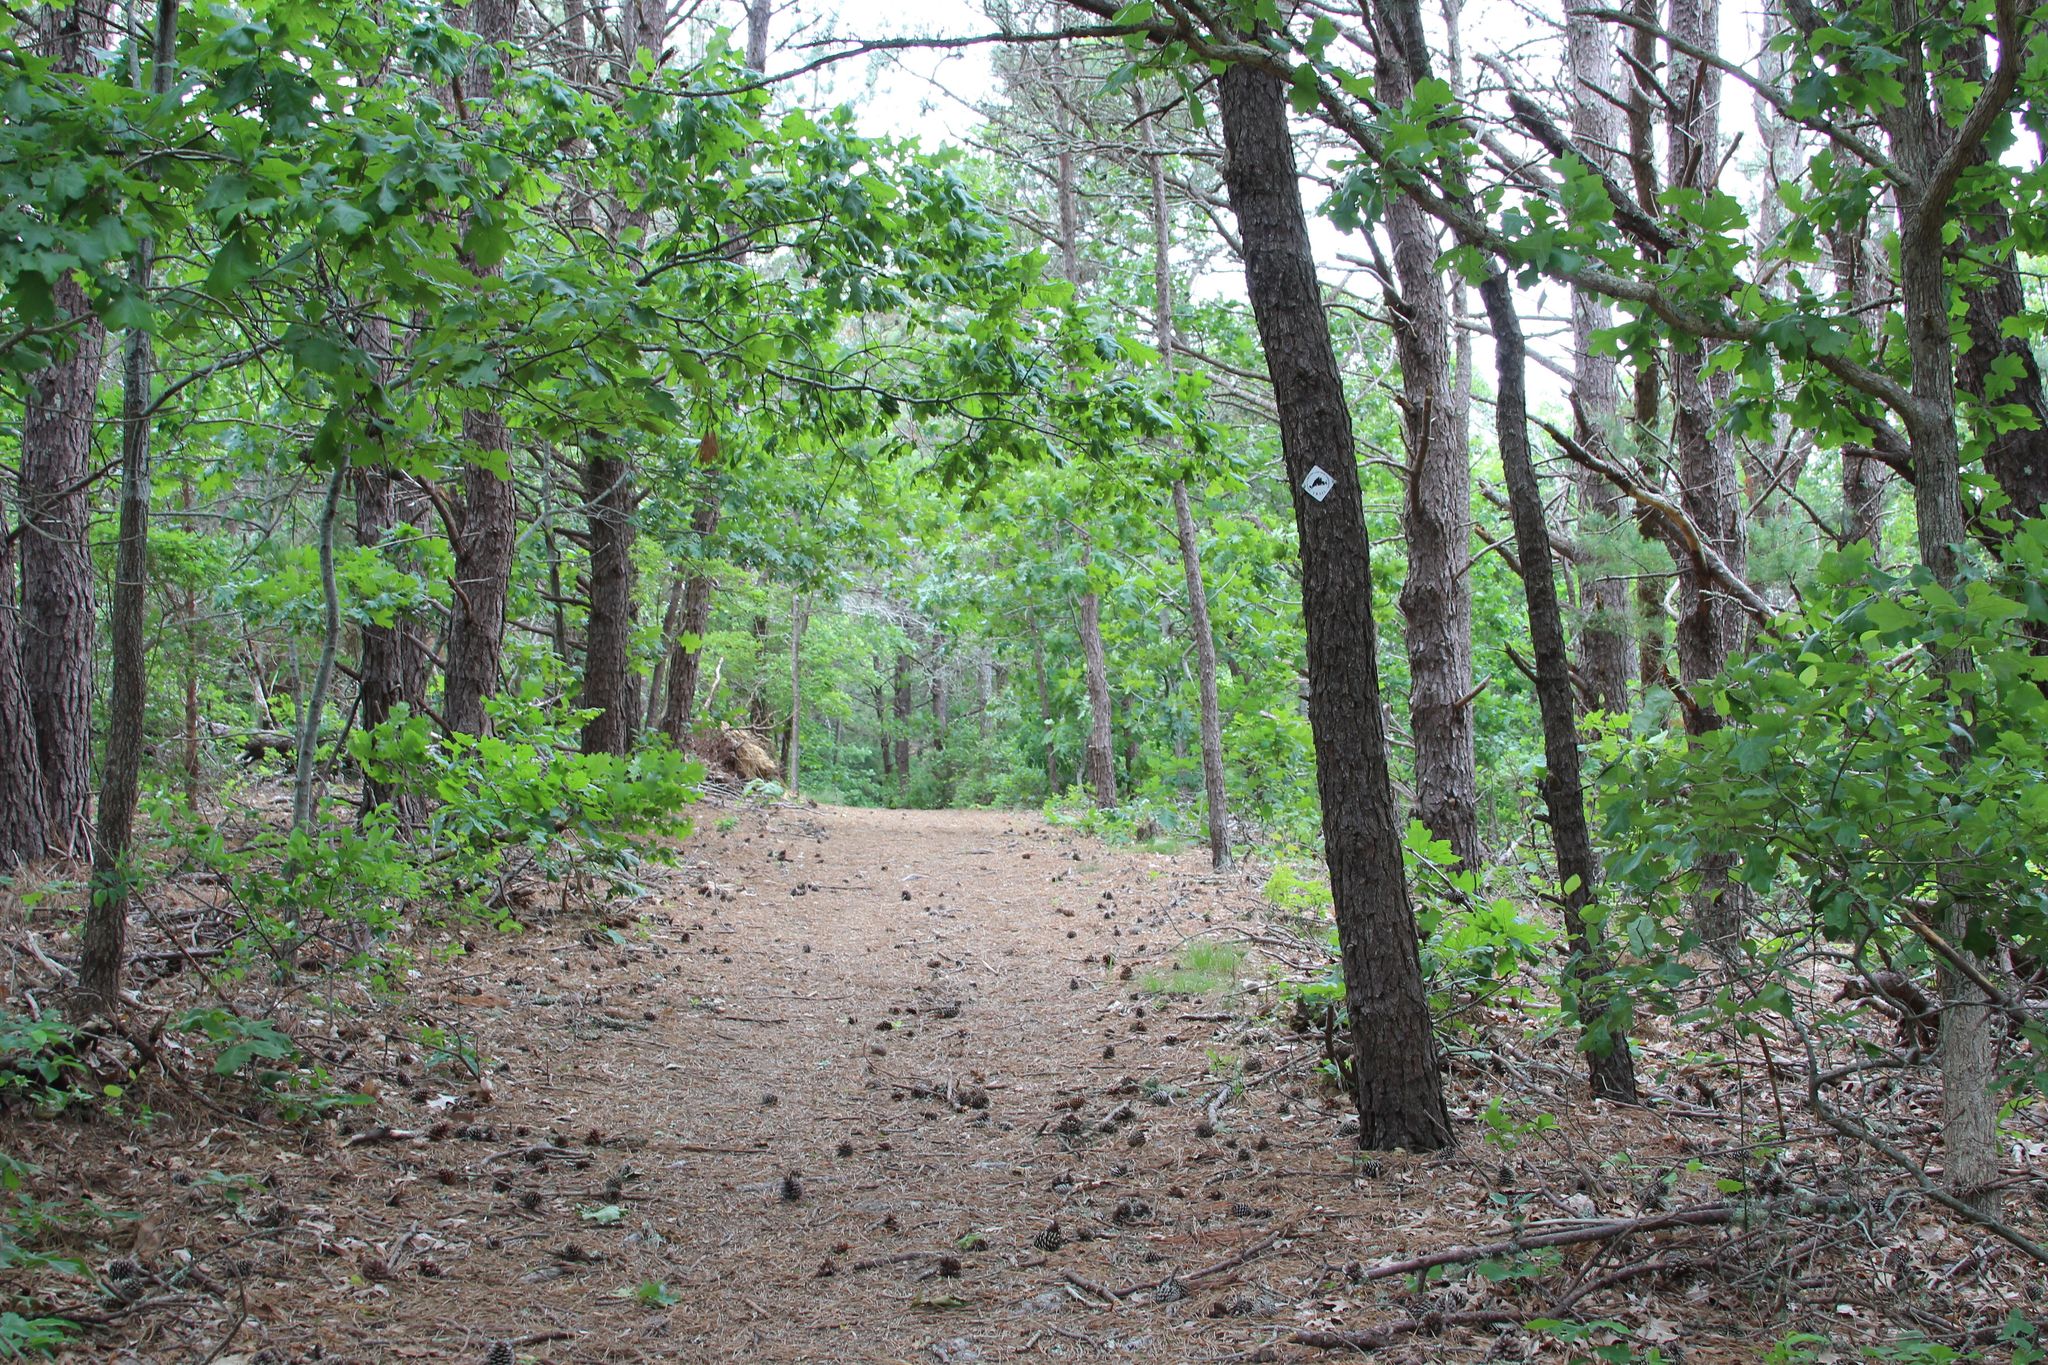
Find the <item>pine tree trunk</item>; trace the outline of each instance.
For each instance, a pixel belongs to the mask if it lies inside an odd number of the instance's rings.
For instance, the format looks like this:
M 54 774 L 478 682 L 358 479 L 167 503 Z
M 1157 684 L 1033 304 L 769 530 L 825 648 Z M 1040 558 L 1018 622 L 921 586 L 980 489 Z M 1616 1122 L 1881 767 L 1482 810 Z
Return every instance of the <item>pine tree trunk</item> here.
M 21 611 L 19 615 L 20 669 L 33 719 L 47 851 L 64 856 L 83 857 L 90 848 L 90 756 L 97 611 L 90 548 L 91 482 L 97 397 L 107 337 L 84 290 L 66 273 L 51 286 L 56 313 L 74 319 L 63 356 L 29 378 L 19 450 Z M 89 73 L 111 41 L 111 4 L 106 0 L 73 0 L 66 7 L 46 7 L 38 16 L 37 53 L 65 73 Z
M 659 709 L 665 706 L 665 692 L 671 655 L 675 652 L 679 634 L 679 624 L 687 583 L 687 576 L 679 574 L 672 580 L 666 599 L 657 653 L 648 682 L 645 711 L 642 720 L 642 728 L 650 731 L 659 729 Z
M 1079 634 L 1083 652 L 1084 670 L 1090 705 L 1090 730 L 1085 753 L 1086 770 L 1094 802 L 1098 809 L 1114 809 L 1118 803 L 1114 759 L 1111 694 L 1107 676 L 1106 655 L 1100 627 L 1100 596 L 1091 589 L 1081 594 L 1079 610 Z M 1084 574 L 1092 558 L 1092 549 L 1084 546 L 1083 566 Z
M 1214 639 L 1195 523 L 1184 477 L 1172 481 L 1171 498 L 1188 602 L 1189 625 L 1196 651 L 1199 725 L 1207 825 L 1213 868 L 1220 870 L 1233 866 L 1229 840 L 1229 820 Z M 1175 372 L 1177 351 L 1173 320 L 1174 303 L 1170 267 L 1171 233 L 1163 155 L 1155 144 L 1147 151 L 1152 207 L 1155 336 L 1168 374 Z M 1131 94 L 1141 116 L 1145 113 L 1143 93 L 1134 84 Z M 1148 142 L 1156 138 L 1157 123 L 1146 120 Z M 1179 731 L 1176 726 L 1176 758 L 1181 757 Z
M 1362 1146 L 1434 1151 L 1452 1142 L 1405 879 L 1400 832 L 1390 777 L 1375 644 L 1369 553 L 1351 422 L 1323 307 L 1302 204 L 1287 117 L 1286 87 L 1272 75 L 1234 64 L 1220 76 L 1219 104 L 1226 149 L 1224 176 L 1243 242 L 1247 284 L 1278 406 L 1284 459 L 1299 535 L 1310 688 L 1309 718 L 1317 756 L 1317 780 L 1354 1047 Z
M 699 560 L 686 584 L 677 640 L 672 649 L 666 705 L 661 728 L 678 747 L 687 742 L 700 675 L 703 639 L 709 629 L 716 583 L 702 557 L 708 554 L 706 547 L 719 522 L 721 506 L 715 479 L 699 497 L 692 520 Z
M 1475 735 L 1471 706 L 1473 678 L 1470 587 L 1465 570 L 1471 545 L 1470 463 L 1466 413 L 1453 399 L 1449 315 L 1435 224 L 1422 207 L 1404 193 L 1387 204 L 1386 219 L 1395 277 L 1388 301 L 1402 377 L 1403 432 L 1408 474 L 1402 513 L 1408 565 L 1399 600 L 1410 672 L 1410 725 L 1414 741 L 1417 815 L 1433 834 L 1449 842 L 1462 864 L 1479 866 Z M 1381 91 L 1392 105 L 1404 104 L 1430 69 L 1419 21 L 1411 30 L 1400 7 L 1393 7 L 1382 24 L 1377 70 Z
M 589 602 L 580 706 L 599 710 L 582 731 L 582 749 L 587 753 L 630 754 L 636 741 L 639 705 L 630 651 L 635 624 L 635 578 L 632 554 L 635 536 L 633 483 L 626 459 L 598 450 L 586 457 L 585 494 L 590 542 L 587 588 Z
M 800 777 L 802 712 L 803 708 L 801 667 L 802 645 L 810 610 L 808 594 L 799 594 L 793 602 L 790 633 L 789 674 L 791 693 L 791 708 L 785 753 L 785 785 L 787 793 L 793 797 L 798 794 Z
M 443 716 L 452 732 L 481 735 L 488 730 L 485 700 L 502 686 L 502 652 L 510 576 L 516 543 L 517 499 L 509 468 L 510 430 L 494 397 L 484 397 L 480 406 L 463 411 L 462 433 L 469 448 L 454 556 L 453 606 L 448 634 Z M 516 0 L 473 0 L 462 12 L 462 23 L 486 45 L 511 39 L 515 30 Z M 490 71 L 481 48 L 466 74 L 472 111 L 487 101 Z M 481 279 L 496 279 L 501 269 L 466 259 L 465 266 Z
M 139 791 L 147 700 L 146 630 L 148 578 L 148 523 L 151 495 L 151 403 L 154 385 L 154 355 L 149 334 L 137 328 L 125 338 L 121 434 L 122 470 L 110 636 L 112 672 L 101 786 L 79 969 L 80 1007 L 113 1015 L 118 1007 L 132 876 L 128 858 Z M 160 98 L 169 91 L 173 68 L 178 0 L 157 0 L 148 88 Z M 134 293 L 147 298 L 153 287 L 155 240 L 145 233 L 136 243 L 129 279 Z
M 1630 709 L 1630 686 L 1635 670 L 1629 626 L 1630 606 L 1626 581 L 1589 568 L 1579 587 L 1584 618 L 1578 637 L 1579 666 L 1593 708 L 1624 716 Z M 1597 149 L 1618 145 L 1621 120 L 1607 96 L 1615 89 L 1612 35 L 1593 17 L 1570 9 L 1566 19 L 1567 58 L 1572 74 L 1570 121 L 1575 144 Z M 1614 357 L 1594 354 L 1593 335 L 1611 325 L 1612 310 L 1603 298 L 1583 289 L 1572 291 L 1572 306 L 1575 409 L 1584 421 L 1578 436 L 1614 445 L 1619 432 L 1618 366 Z M 1579 513 L 1579 541 L 1587 550 L 1589 567 L 1600 563 L 1602 540 L 1632 533 L 1624 520 L 1623 495 L 1595 472 L 1578 470 L 1573 485 Z
M 908 653 L 898 652 L 894 662 L 893 719 L 895 732 L 893 742 L 895 769 L 899 799 L 907 799 L 908 793 L 912 746 L 910 732 L 914 709 L 910 678 L 913 661 Z
M 1741 576 L 1747 568 L 1747 534 L 1739 471 L 1705 371 L 1708 355 L 1703 343 L 1673 343 L 1670 356 L 1673 416 L 1672 439 L 1683 510 L 1732 571 Z M 1678 617 L 1674 637 L 1681 681 L 1690 688 L 1720 675 L 1734 653 L 1747 648 L 1751 625 L 1741 607 L 1709 581 L 1692 554 L 1673 553 L 1679 582 Z M 1670 55 L 1671 88 L 1685 112 L 1671 121 L 1667 180 L 1677 190 L 1710 190 L 1721 150 L 1718 123 L 1719 74 L 1713 67 L 1674 49 Z M 1723 954 L 1738 951 L 1748 916 L 1746 893 L 1729 875 L 1733 860 L 1718 854 L 1702 861 L 1701 888 L 1689 909 L 1702 941 Z M 1671 26 L 1674 36 L 1711 51 L 1718 46 L 1718 0 L 1671 0 Z M 1684 708 L 1687 730 L 1695 735 L 1720 727 L 1719 713 L 1704 706 Z
M 1043 737 L 1047 793 L 1049 797 L 1058 797 L 1062 792 L 1054 735 L 1048 678 L 1045 665 L 1043 635 L 1034 622 L 1032 629 L 1033 662 L 1035 674 L 1041 730 Z
M 1609 996 L 1598 980 L 1606 964 L 1597 924 L 1586 920 L 1600 876 L 1588 826 L 1570 666 L 1542 496 L 1528 444 L 1525 376 L 1526 354 L 1520 323 L 1505 275 L 1495 273 L 1479 286 L 1492 327 L 1498 374 L 1496 409 L 1497 439 L 1508 493 L 1527 607 L 1545 754 L 1545 770 L 1541 785 L 1561 883 L 1568 888 L 1561 899 L 1573 958 L 1568 968 L 1582 1026 L 1594 1035 L 1584 1049 L 1594 1095 L 1631 1103 L 1638 1098 L 1629 1038 L 1605 1025 Z
M 431 664 L 424 623 L 408 613 L 399 613 L 389 626 L 366 622 L 360 629 L 358 700 L 361 727 L 368 730 L 386 723 L 402 703 L 413 716 L 424 715 Z M 398 488 L 389 468 L 373 464 L 354 471 L 356 545 L 377 550 L 398 568 L 416 568 L 416 556 L 392 543 L 400 527 L 414 528 L 425 511 L 425 499 L 410 495 L 407 514 L 401 517 Z M 411 828 L 425 820 L 424 802 L 417 794 L 364 777 L 361 810 L 365 813 L 387 804 L 402 827 Z M 389 383 L 393 374 L 391 329 L 385 318 L 366 317 L 358 342 L 376 359 L 383 381 Z
M 15 604 L 14 589 L 18 575 L 15 539 L 0 501 L 0 869 L 11 868 L 45 856 L 47 827 L 44 784 L 39 762 L 35 721 L 23 669 L 20 617 Z

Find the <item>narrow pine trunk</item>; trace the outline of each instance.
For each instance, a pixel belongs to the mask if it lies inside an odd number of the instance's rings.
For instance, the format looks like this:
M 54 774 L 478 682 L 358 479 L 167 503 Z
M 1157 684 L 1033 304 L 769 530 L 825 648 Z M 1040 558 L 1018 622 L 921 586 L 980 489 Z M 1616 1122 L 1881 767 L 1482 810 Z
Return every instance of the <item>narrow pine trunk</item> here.
M 1470 590 L 1466 569 L 1471 539 L 1469 446 L 1466 413 L 1453 397 L 1449 313 L 1434 221 L 1405 193 L 1388 202 L 1385 219 L 1395 276 L 1388 300 L 1401 370 L 1403 429 L 1408 471 L 1402 513 L 1408 566 L 1399 597 L 1410 676 L 1410 726 L 1414 741 L 1417 815 L 1433 834 L 1449 842 L 1461 862 L 1477 868 L 1482 855 L 1478 839 Z M 1381 89 L 1392 104 L 1405 103 L 1430 69 L 1421 26 L 1396 7 L 1384 17 L 1377 70 Z
M 1213 867 L 1219 870 L 1232 866 L 1215 647 L 1196 527 L 1185 478 L 1175 478 L 1170 491 L 1188 604 L 1189 625 L 1197 655 L 1198 715 L 1207 824 Z M 1155 144 L 1148 152 L 1154 251 L 1155 335 L 1168 375 L 1175 371 L 1177 351 L 1173 320 L 1174 299 L 1170 267 L 1171 233 L 1163 155 Z M 1132 97 L 1143 115 L 1143 93 L 1134 85 Z M 1147 120 L 1148 140 L 1156 136 L 1157 124 Z M 1177 728 L 1176 757 L 1180 757 Z
M 125 340 L 121 435 L 121 485 L 110 637 L 112 672 L 101 786 L 79 972 L 81 1007 L 113 1014 L 119 1001 L 132 873 L 129 858 L 143 756 L 147 682 L 146 650 L 148 517 L 151 497 L 151 402 L 154 384 L 154 355 L 148 331 L 137 328 Z M 157 0 L 149 90 L 160 99 L 169 91 L 175 47 L 178 0 Z M 131 265 L 131 288 L 145 298 L 153 288 L 155 240 L 146 233 L 138 240 Z
M 899 652 L 895 658 L 894 667 L 892 708 L 894 727 L 893 750 L 899 799 L 907 799 L 912 750 L 910 731 L 914 712 L 910 676 L 913 661 L 907 653 Z
M 668 691 L 661 729 L 679 746 L 687 740 L 700 676 L 703 638 L 709 629 L 716 581 L 708 571 L 706 547 L 719 522 L 721 505 L 715 481 L 698 497 L 692 521 L 698 559 L 685 586 L 677 638 L 670 658 Z
M 1367 538 L 1350 417 L 1321 299 L 1287 122 L 1286 87 L 1273 75 L 1233 65 L 1220 78 L 1219 106 L 1227 154 L 1223 172 L 1244 248 L 1247 286 L 1278 404 L 1285 467 L 1299 534 L 1310 690 L 1309 716 L 1317 757 L 1317 782 L 1353 1039 L 1362 1146 L 1433 1151 L 1452 1142 L 1406 884 L 1381 705 Z
M 1843 547 L 1861 541 L 1870 544 L 1873 562 L 1883 563 L 1883 518 L 1889 471 L 1876 460 L 1844 448 L 1841 466 L 1843 501 L 1842 527 L 1839 542 Z M 1889 286 L 1879 256 L 1870 243 L 1864 223 L 1838 225 L 1828 235 L 1838 290 L 1848 296 L 1853 308 L 1853 325 L 1866 331 L 1875 324 L 1875 310 Z
M 13 596 L 18 573 L 15 538 L 0 502 L 0 870 L 42 857 L 46 850 L 47 823 L 34 717 L 22 666 L 20 619 Z
M 584 727 L 581 744 L 586 753 L 630 754 L 636 741 L 639 705 L 632 663 L 632 638 L 635 626 L 633 485 L 628 461 L 601 448 L 588 455 L 585 466 L 585 497 L 590 541 L 587 586 L 589 604 L 580 705 L 600 711 Z
M 1061 789 L 1056 745 L 1053 733 L 1053 721 L 1047 672 L 1045 667 L 1043 634 L 1034 623 L 1032 631 L 1033 662 L 1043 743 L 1048 796 L 1059 796 Z
M 358 699 L 361 726 L 369 730 L 388 722 L 402 704 L 412 716 L 424 715 L 431 664 L 424 621 L 401 611 L 388 626 L 369 621 L 360 628 Z M 373 464 L 353 471 L 357 545 L 378 551 L 399 568 L 413 569 L 416 557 L 392 542 L 404 529 L 414 529 L 425 512 L 425 500 L 415 494 L 406 498 L 403 512 L 397 484 L 389 467 Z M 418 795 L 365 776 L 360 809 L 365 813 L 388 804 L 401 824 L 410 828 L 425 819 L 424 803 Z M 367 317 L 359 341 L 377 362 L 382 380 L 389 384 L 394 371 L 391 328 L 385 318 Z
M 1704 538 L 1737 576 L 1747 568 L 1747 534 L 1739 472 L 1705 369 L 1708 357 L 1704 343 L 1682 342 L 1671 346 L 1672 440 L 1683 509 Z M 1681 682 L 1692 688 L 1720 675 L 1736 652 L 1746 649 L 1751 625 L 1738 603 L 1711 583 L 1693 555 L 1673 552 L 1678 578 L 1678 617 L 1674 633 Z M 1713 67 L 1674 49 L 1670 55 L 1670 81 L 1684 112 L 1671 121 L 1667 181 L 1675 189 L 1708 190 L 1713 186 L 1720 150 L 1718 119 L 1719 75 Z M 1730 875 L 1733 860 L 1717 855 L 1702 864 L 1701 888 L 1689 910 L 1702 941 L 1723 954 L 1738 950 L 1748 915 L 1745 891 Z M 1671 0 L 1671 27 L 1675 36 L 1712 51 L 1718 44 L 1718 0 Z M 1711 707 L 1686 707 L 1686 729 L 1696 734 L 1720 727 L 1720 717 Z
M 1541 784 L 1563 892 L 1563 910 L 1572 951 L 1568 994 L 1576 999 L 1592 1090 L 1597 1096 L 1633 1103 L 1638 1094 L 1627 1034 L 1611 1028 L 1606 1019 L 1610 998 L 1599 978 L 1606 961 L 1597 924 L 1586 918 L 1595 901 L 1599 870 L 1588 827 L 1570 666 L 1541 491 L 1528 444 L 1525 376 L 1526 352 L 1519 319 L 1505 275 L 1494 273 L 1479 287 L 1492 326 L 1498 375 L 1496 409 L 1497 440 L 1509 499 L 1528 615 L 1546 764 Z
M 670 657 L 678 642 L 680 616 L 688 578 L 679 574 L 672 581 L 664 609 L 658 650 L 649 679 L 642 728 L 652 730 L 659 729 L 657 708 L 663 707 Z
M 1578 637 L 1579 666 L 1593 708 L 1624 716 L 1630 709 L 1629 687 L 1636 671 L 1630 636 L 1627 581 L 1598 571 L 1603 540 L 1632 533 L 1625 526 L 1622 494 L 1596 473 L 1579 469 L 1572 485 L 1578 509 L 1581 544 L 1587 548 L 1589 567 L 1579 585 L 1583 618 Z M 1619 145 L 1621 119 L 1608 97 L 1615 88 L 1612 35 L 1598 20 L 1572 9 L 1566 19 L 1567 59 L 1572 75 L 1570 118 L 1573 141 L 1581 147 L 1607 148 Z M 1574 405 L 1582 420 L 1581 439 L 1613 443 L 1619 429 L 1618 365 L 1614 357 L 1594 353 L 1594 334 L 1612 325 L 1612 310 L 1603 298 L 1583 289 L 1572 291 Z
M 1090 728 L 1085 755 L 1086 773 L 1096 807 L 1110 810 L 1118 805 L 1112 725 L 1112 700 L 1107 675 L 1106 653 L 1100 627 L 1100 597 L 1092 588 L 1081 594 L 1078 623 L 1090 709 Z M 1083 566 L 1085 572 L 1093 553 L 1084 547 Z
M 464 412 L 461 420 L 467 460 L 454 555 L 453 606 L 448 634 L 443 716 L 452 732 L 482 735 L 488 728 L 485 700 L 502 686 L 502 648 L 517 527 L 517 498 L 510 476 L 511 437 L 508 424 L 493 398 Z M 474 0 L 461 12 L 464 25 L 486 44 L 510 40 L 515 28 L 516 0 Z M 472 111 L 486 102 L 491 74 L 481 55 L 466 73 Z M 471 260 L 464 263 L 479 279 L 494 280 L 501 270 Z
M 808 594 L 799 594 L 793 603 L 790 634 L 789 672 L 791 696 L 791 708 L 787 738 L 785 772 L 787 792 L 793 797 L 798 793 L 800 777 L 803 702 L 801 665 L 802 645 L 810 610 Z

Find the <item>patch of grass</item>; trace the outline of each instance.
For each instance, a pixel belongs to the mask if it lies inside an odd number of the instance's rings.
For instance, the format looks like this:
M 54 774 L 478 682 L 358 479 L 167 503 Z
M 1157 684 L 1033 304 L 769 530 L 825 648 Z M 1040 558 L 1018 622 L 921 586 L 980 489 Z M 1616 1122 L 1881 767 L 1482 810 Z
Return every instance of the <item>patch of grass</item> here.
M 1245 945 L 1207 940 L 1198 940 L 1187 945 L 1177 958 L 1171 970 L 1162 974 L 1148 974 L 1141 983 L 1146 991 L 1157 994 L 1188 995 L 1209 995 L 1224 992 L 1233 986 L 1247 955 Z

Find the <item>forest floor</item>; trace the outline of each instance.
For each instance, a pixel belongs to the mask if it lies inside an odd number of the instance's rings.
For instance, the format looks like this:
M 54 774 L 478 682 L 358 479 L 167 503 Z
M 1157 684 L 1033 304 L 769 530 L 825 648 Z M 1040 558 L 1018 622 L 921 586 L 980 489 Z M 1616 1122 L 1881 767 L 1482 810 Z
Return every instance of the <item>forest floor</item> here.
M 1024 815 L 706 806 L 665 887 L 605 914 L 533 914 L 530 933 L 469 933 L 468 953 L 436 953 L 424 934 L 407 992 L 343 1010 L 299 999 L 300 1030 L 329 1030 L 336 1075 L 379 1101 L 311 1125 L 256 1121 L 172 1091 L 147 1132 L 64 1119 L 11 1124 L 11 1147 L 43 1169 L 40 1191 L 141 1214 L 136 1256 L 164 1277 L 87 1339 L 94 1360 L 272 1362 L 484 1361 L 498 1340 L 532 1362 L 715 1361 L 1288 1360 L 1330 1357 L 1295 1338 L 1443 1312 L 1426 1333 L 1399 1333 L 1379 1360 L 1586 1359 L 1586 1346 L 1454 1316 L 1513 1291 L 1462 1278 L 1417 1293 L 1413 1276 L 1367 1279 L 1373 1264 L 1509 1235 L 1511 1209 L 1534 1226 L 1714 1202 L 1713 1171 L 1685 1172 L 1687 1154 L 1753 1139 L 1757 1113 L 1618 1109 L 1581 1100 L 1516 1145 L 1481 1141 L 1477 1114 L 1514 1076 L 1460 1060 L 1449 1079 L 1462 1142 L 1454 1153 L 1362 1160 L 1344 1131 L 1347 1106 L 1319 1078 L 1322 1038 L 1298 1034 L 1228 993 L 1172 995 L 1172 969 L 1202 937 L 1285 949 L 1252 874 L 1212 875 L 1204 853 L 1111 848 Z M 1788 1325 L 1876 1320 L 1876 1303 L 1844 1298 L 1842 1276 L 1708 1274 L 1717 1247 L 1739 1261 L 1746 1233 L 1710 1228 L 1687 1245 L 1697 1275 L 1636 1273 L 1585 1307 L 1686 1362 L 1753 1360 Z M 1929 1268 L 1979 1253 L 1943 1220 L 1926 1218 L 1901 1235 Z M 1580 1283 L 1641 1259 L 1604 1243 L 1539 1266 Z M 1566 1076 L 1569 1056 L 1523 1034 L 1521 1074 Z M 1922 1281 L 1849 1277 L 1870 1297 Z M 1675 1173 L 1647 1203 L 1634 1187 L 1651 1169 Z

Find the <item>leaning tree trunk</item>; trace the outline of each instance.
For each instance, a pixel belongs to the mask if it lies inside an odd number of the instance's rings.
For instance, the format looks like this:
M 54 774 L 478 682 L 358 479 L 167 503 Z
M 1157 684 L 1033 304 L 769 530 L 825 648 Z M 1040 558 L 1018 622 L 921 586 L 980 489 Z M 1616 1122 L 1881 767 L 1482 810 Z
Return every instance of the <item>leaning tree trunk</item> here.
M 1388 298 L 1402 378 L 1403 435 L 1408 467 L 1402 514 L 1408 565 L 1399 598 L 1410 670 L 1410 723 L 1414 744 L 1418 818 L 1468 866 L 1479 867 L 1470 587 L 1466 569 L 1471 545 L 1470 462 L 1466 413 L 1453 397 L 1449 313 L 1434 221 L 1412 197 L 1402 193 L 1387 203 L 1386 218 L 1395 275 Z M 1384 99 L 1403 105 L 1430 70 L 1419 24 L 1382 23 L 1377 74 Z
M 1525 378 L 1526 352 L 1519 319 L 1505 275 L 1495 272 L 1479 286 L 1493 332 L 1497 370 L 1496 429 L 1527 606 L 1545 753 L 1541 789 L 1552 835 L 1572 956 L 1568 994 L 1576 1002 L 1593 1094 L 1633 1104 L 1638 1099 L 1628 1035 L 1609 1020 L 1610 992 L 1601 977 L 1606 963 L 1597 923 L 1588 919 L 1600 873 L 1588 827 L 1570 666 L 1541 491 L 1528 445 Z
M 579 705 L 599 711 L 582 731 L 582 749 L 587 753 L 630 754 L 636 741 L 639 705 L 631 662 L 635 612 L 633 549 L 634 537 L 634 494 L 630 468 L 625 458 L 600 450 L 589 453 L 585 465 L 585 494 L 589 532 L 588 609 L 583 677 Z
M 484 734 L 489 726 L 485 700 L 502 686 L 502 653 L 510 579 L 517 534 L 517 497 L 510 475 L 511 432 L 493 394 L 484 405 L 464 410 L 462 421 L 467 463 L 454 552 L 455 576 L 447 649 L 443 718 L 452 732 Z M 510 40 L 514 31 L 517 0 L 474 0 L 462 12 L 467 28 L 487 45 Z M 485 56 L 480 53 L 469 67 L 472 111 L 480 107 L 492 76 Z M 464 265 L 481 280 L 496 280 L 501 269 L 468 259 Z
M 1630 709 L 1629 687 L 1634 674 L 1627 580 L 1599 572 L 1606 540 L 1624 531 L 1623 495 L 1596 472 L 1578 470 L 1573 486 L 1579 512 L 1580 542 L 1587 552 L 1587 570 L 1579 585 L 1584 619 L 1578 638 L 1579 666 L 1593 708 L 1624 716 Z M 1572 77 L 1570 119 L 1574 143 L 1582 148 L 1612 148 L 1620 143 L 1620 119 L 1609 98 L 1615 86 L 1612 38 L 1599 21 L 1573 7 L 1566 19 L 1567 57 Z M 1611 309 L 1605 299 L 1585 289 L 1574 289 L 1571 299 L 1573 334 L 1573 390 L 1581 440 L 1614 443 L 1619 421 L 1618 366 L 1614 356 L 1595 353 L 1594 334 L 1612 325 Z
M 1219 104 L 1226 149 L 1224 180 L 1241 229 L 1247 284 L 1279 410 L 1284 462 L 1299 534 L 1310 691 L 1308 710 L 1317 758 L 1317 781 L 1354 1048 L 1362 1146 L 1434 1151 L 1452 1141 L 1419 959 L 1416 923 L 1408 898 L 1380 694 L 1367 537 L 1351 421 L 1322 303 L 1288 127 L 1286 86 L 1270 74 L 1234 64 L 1220 78 Z
M 125 338 L 121 435 L 121 484 L 110 634 L 112 672 L 102 778 L 79 970 L 81 1006 L 113 1015 L 118 1004 L 132 876 L 128 858 L 139 791 L 147 700 L 146 648 L 148 520 L 151 495 L 151 425 L 154 359 L 149 332 L 135 327 Z M 169 92 L 173 72 L 178 0 L 157 0 L 149 88 L 159 100 Z M 131 264 L 131 289 L 145 299 L 153 287 L 155 240 L 146 233 L 138 239 Z
M 1215 647 L 1199 544 L 1185 478 L 1174 478 L 1170 491 L 1188 601 L 1189 624 L 1196 652 L 1200 738 L 1208 833 L 1213 867 L 1221 871 L 1232 866 Z M 1165 369 L 1170 377 L 1175 370 L 1176 352 L 1173 317 L 1174 300 L 1170 270 L 1170 223 L 1163 154 L 1155 144 L 1148 148 L 1154 251 L 1155 334 Z M 1143 117 L 1143 94 L 1133 85 L 1133 97 Z M 1146 119 L 1148 142 L 1157 132 L 1156 120 Z

